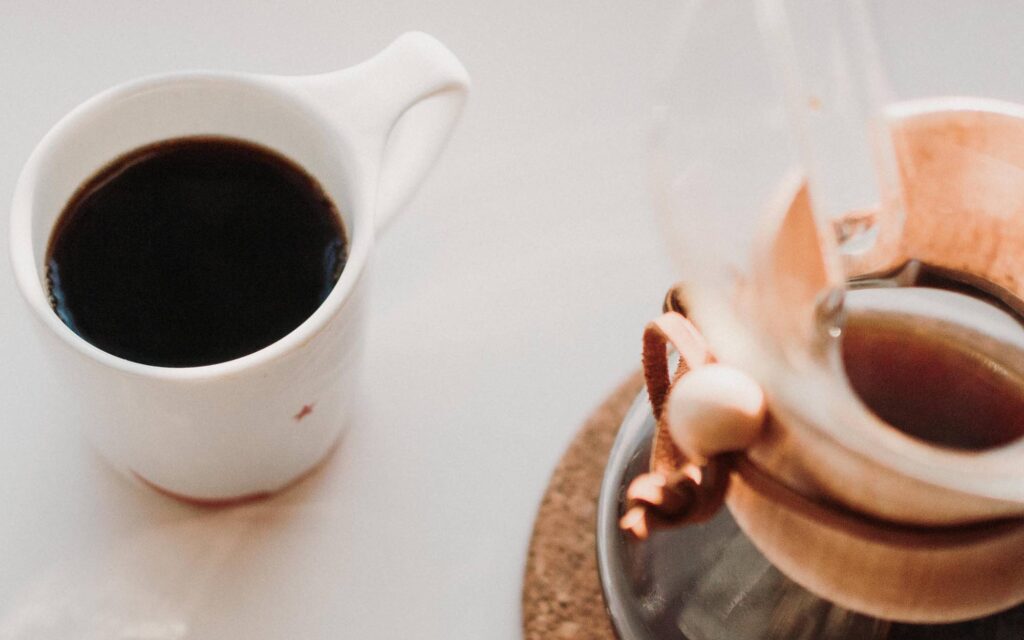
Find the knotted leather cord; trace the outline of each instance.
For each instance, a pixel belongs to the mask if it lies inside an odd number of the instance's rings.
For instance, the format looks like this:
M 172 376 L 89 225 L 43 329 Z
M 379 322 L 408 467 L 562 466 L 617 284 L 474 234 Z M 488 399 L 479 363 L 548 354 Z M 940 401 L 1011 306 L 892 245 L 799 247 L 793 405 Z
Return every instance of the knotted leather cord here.
M 647 537 L 652 529 L 704 521 L 711 518 L 721 507 L 727 491 L 730 473 L 729 458 L 722 456 L 713 457 L 703 467 L 690 463 L 670 438 L 664 410 L 665 401 L 673 384 L 690 370 L 714 361 L 701 334 L 685 316 L 674 309 L 683 307 L 681 291 L 677 288 L 669 292 L 665 302 L 666 312 L 646 326 L 643 342 L 643 367 L 648 393 L 656 423 L 649 472 L 634 478 L 626 492 L 627 510 L 619 525 L 642 539 Z M 667 348 L 670 343 L 680 357 L 674 373 L 670 374 Z
M 643 365 L 648 394 L 657 425 L 653 439 L 650 471 L 633 479 L 626 492 L 626 509 L 619 526 L 643 540 L 655 529 L 703 522 L 715 515 L 724 503 L 732 473 L 738 475 L 749 488 L 788 511 L 857 538 L 885 545 L 913 548 L 942 548 L 971 544 L 998 537 L 1024 526 L 1024 518 L 1004 518 L 953 526 L 927 526 L 907 525 L 879 519 L 833 503 L 808 498 L 779 481 L 740 451 L 713 456 L 703 468 L 691 463 L 670 438 L 664 408 L 673 384 L 691 369 L 715 361 L 698 329 L 685 316 L 685 294 L 678 284 L 666 296 L 663 315 L 649 324 L 644 331 Z M 680 356 L 675 372 L 669 373 L 667 348 L 670 343 Z

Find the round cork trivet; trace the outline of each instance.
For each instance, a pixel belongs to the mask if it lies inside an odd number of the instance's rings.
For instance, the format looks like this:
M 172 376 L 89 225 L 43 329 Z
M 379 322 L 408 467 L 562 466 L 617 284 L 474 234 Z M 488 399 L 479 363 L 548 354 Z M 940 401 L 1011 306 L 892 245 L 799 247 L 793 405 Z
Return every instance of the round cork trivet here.
M 529 549 L 522 598 L 522 611 L 525 640 L 571 639 L 576 640 L 612 640 L 616 638 L 606 612 L 596 562 L 596 508 L 602 479 L 608 456 L 621 422 L 643 385 L 643 377 L 638 371 L 624 382 L 591 414 L 573 440 L 554 471 L 536 517 Z

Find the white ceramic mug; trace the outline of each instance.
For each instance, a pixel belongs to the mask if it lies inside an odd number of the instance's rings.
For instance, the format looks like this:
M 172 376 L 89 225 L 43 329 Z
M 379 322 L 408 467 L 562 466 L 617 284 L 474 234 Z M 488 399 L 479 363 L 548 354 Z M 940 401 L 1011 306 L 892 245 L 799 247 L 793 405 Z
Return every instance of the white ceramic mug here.
M 412 195 L 446 143 L 468 94 L 468 74 L 454 55 L 435 39 L 422 33 L 407 33 L 374 58 L 355 67 L 324 75 L 284 77 L 214 72 L 177 73 L 130 82 L 101 93 L 69 113 L 42 140 L 24 167 L 14 194 L 10 235 L 13 268 L 20 289 L 40 326 L 46 354 L 54 364 L 53 402 L 68 403 L 99 451 L 121 471 L 174 496 L 206 504 L 271 494 L 303 475 L 329 454 L 351 417 L 358 395 L 368 264 L 376 235 Z M 324 303 L 294 331 L 264 349 L 234 360 L 201 367 L 169 368 L 141 364 L 118 358 L 91 345 L 64 325 L 49 305 L 44 259 L 52 228 L 73 191 L 98 170 L 125 152 L 156 141 L 199 134 L 242 138 L 276 150 L 311 172 L 337 204 L 350 240 L 349 257 L 340 279 Z

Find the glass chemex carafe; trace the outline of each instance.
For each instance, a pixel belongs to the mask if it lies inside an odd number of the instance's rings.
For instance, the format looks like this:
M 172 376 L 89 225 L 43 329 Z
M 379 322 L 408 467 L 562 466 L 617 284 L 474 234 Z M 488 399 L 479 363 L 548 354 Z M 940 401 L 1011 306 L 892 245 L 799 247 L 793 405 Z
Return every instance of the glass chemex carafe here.
M 1019 65 L 1024 8 L 996 2 L 953 5 L 935 0 L 902 3 L 795 0 L 726 0 L 689 5 L 655 139 L 654 174 L 659 216 L 686 292 L 686 310 L 717 360 L 748 373 L 763 388 L 770 416 L 760 437 L 742 453 L 753 474 L 733 474 L 726 501 L 729 513 L 688 533 L 668 532 L 636 547 L 600 528 L 599 554 L 609 606 L 622 637 L 646 637 L 626 620 L 629 599 L 664 628 L 693 640 L 724 638 L 921 638 L 1024 637 L 1024 624 L 1012 609 L 1024 601 L 1024 300 L 1024 65 Z M 613 454 L 609 474 L 626 474 L 637 465 Z M 640 426 L 620 436 L 618 449 L 642 442 Z M 778 492 L 798 496 L 804 507 L 789 509 Z M 674 562 L 686 567 L 675 572 L 654 566 Z M 718 582 L 702 591 L 701 572 Z M 778 491 L 756 486 L 755 474 Z M 720 541 L 738 534 L 742 544 Z

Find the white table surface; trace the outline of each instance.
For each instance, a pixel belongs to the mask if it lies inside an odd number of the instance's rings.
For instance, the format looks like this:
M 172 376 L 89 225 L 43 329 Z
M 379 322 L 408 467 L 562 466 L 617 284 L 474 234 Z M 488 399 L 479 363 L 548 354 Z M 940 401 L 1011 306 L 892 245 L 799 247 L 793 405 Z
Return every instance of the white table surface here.
M 9 202 L 19 168 L 39 138 L 64 112 L 101 89 L 139 75 L 198 67 L 277 73 L 308 73 L 345 67 L 371 55 L 404 30 L 419 29 L 435 34 L 461 58 L 474 78 L 473 94 L 460 127 L 432 176 L 378 248 L 364 420 L 347 435 L 334 459 L 321 473 L 291 491 L 260 504 L 217 512 L 190 509 L 131 484 L 108 469 L 87 446 L 70 417 L 46 407 L 51 389 L 5 257 L 0 269 L 0 640 L 142 639 L 518 638 L 520 589 L 532 519 L 552 468 L 578 425 L 607 392 L 638 364 L 640 333 L 672 277 L 647 195 L 646 141 L 655 88 L 667 62 L 662 53 L 677 2 L 402 0 L 388 2 L 116 1 L 0 0 L 0 202 Z M 7 251 L 6 212 L 0 246 Z

